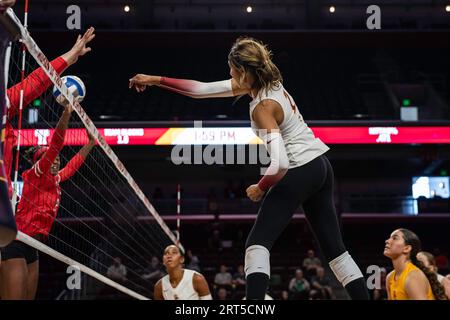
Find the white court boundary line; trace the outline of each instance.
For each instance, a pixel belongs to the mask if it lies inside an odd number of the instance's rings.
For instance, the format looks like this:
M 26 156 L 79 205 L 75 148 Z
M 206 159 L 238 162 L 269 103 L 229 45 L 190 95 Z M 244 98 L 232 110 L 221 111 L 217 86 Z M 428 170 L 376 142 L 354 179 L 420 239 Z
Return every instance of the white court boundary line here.
M 78 262 L 66 256 L 51 248 L 37 240 L 19 231 L 17 235 L 17 240 L 23 242 L 32 247 L 70 266 L 74 266 L 80 269 L 83 273 L 87 274 L 112 287 L 122 292 L 139 300 L 150 300 L 150 299 L 131 290 L 119 284 Z
M 175 236 L 167 225 L 162 219 L 143 192 L 114 152 L 104 139 L 99 133 L 98 130 L 77 100 L 75 100 L 72 94 L 70 94 L 67 88 L 44 54 L 37 45 L 33 39 L 29 34 L 11 8 L 8 8 L 7 13 L 15 22 L 19 28 L 21 33 L 21 37 L 29 52 L 43 69 L 47 75 L 68 101 L 76 112 L 87 129 L 97 140 L 100 146 L 118 170 L 128 182 L 130 186 L 136 193 L 145 206 L 158 223 L 163 230 L 174 244 L 177 244 L 177 240 Z M 179 244 L 178 245 L 183 252 L 184 250 L 183 245 Z

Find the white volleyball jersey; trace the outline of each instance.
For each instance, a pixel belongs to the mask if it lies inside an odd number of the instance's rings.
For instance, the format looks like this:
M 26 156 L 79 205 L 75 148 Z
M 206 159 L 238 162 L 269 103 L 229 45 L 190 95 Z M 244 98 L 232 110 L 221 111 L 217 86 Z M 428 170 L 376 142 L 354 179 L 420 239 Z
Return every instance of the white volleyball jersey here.
M 169 274 L 162 278 L 162 293 L 165 300 L 200 300 L 198 293 L 194 290 L 193 281 L 194 274 L 198 272 L 188 269 L 184 269 L 183 276 L 177 287 L 173 288 L 170 282 Z
M 329 147 L 318 138 L 315 137 L 314 134 L 304 121 L 296 105 L 294 100 L 284 88 L 281 83 L 279 85 L 267 91 L 263 88 L 258 94 L 250 103 L 250 118 L 253 131 L 259 136 L 258 128 L 254 122 L 252 116 L 254 108 L 262 101 L 268 99 L 278 102 L 283 110 L 284 116 L 283 122 L 279 126 L 281 135 L 283 139 L 289 161 L 289 168 L 293 168 L 304 165 L 319 156 L 328 151 Z

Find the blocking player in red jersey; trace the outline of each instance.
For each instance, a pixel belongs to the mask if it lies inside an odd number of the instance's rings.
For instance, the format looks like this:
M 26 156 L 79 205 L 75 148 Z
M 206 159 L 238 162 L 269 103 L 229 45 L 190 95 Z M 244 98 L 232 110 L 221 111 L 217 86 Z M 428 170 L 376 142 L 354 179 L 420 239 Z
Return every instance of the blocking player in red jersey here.
M 24 185 L 22 195 L 17 209 L 16 220 L 18 230 L 40 241 L 46 240 L 54 222 L 60 205 L 61 193 L 60 183 L 67 180 L 76 173 L 95 144 L 95 139 L 88 133 L 89 141 L 68 163 L 61 171 L 59 154 L 64 144 L 65 135 L 71 115 L 72 108 L 67 104 L 52 137 L 49 147 L 34 147 L 30 149 L 29 159 L 33 164 L 32 168 L 22 174 Z M 3 262 L 0 271 L 0 292 L 2 299 L 25 300 L 34 299 L 36 293 L 39 273 L 38 254 L 37 250 L 17 240 L 1 250 Z
M 39 68 L 34 71 L 26 78 L 21 82 L 8 89 L 7 90 L 7 103 L 8 107 L 7 114 L 7 121 L 5 127 L 4 158 L 4 164 L 10 190 L 10 197 L 12 192 L 10 179 L 12 169 L 13 149 L 16 144 L 17 137 L 15 136 L 13 128 L 10 122 L 15 116 L 19 114 L 20 96 L 21 89 L 23 92 L 23 107 L 25 107 L 35 99 L 41 95 L 52 85 L 52 81 L 47 76 L 42 68 Z M 74 45 L 69 51 L 50 62 L 56 72 L 60 74 L 71 65 L 77 62 L 78 58 L 91 51 L 90 47 L 85 46 L 95 38 L 95 29 L 91 27 L 85 32 L 83 36 L 79 35 Z

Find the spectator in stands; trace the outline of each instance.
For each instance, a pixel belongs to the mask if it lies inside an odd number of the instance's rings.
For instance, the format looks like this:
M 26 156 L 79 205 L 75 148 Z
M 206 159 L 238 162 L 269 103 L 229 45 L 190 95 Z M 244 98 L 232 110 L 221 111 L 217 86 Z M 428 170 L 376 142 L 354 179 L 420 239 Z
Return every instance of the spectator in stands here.
M 162 264 L 161 264 L 159 259 L 155 256 L 151 257 L 151 262 L 149 266 L 146 270 L 146 273 L 141 277 L 147 280 L 154 281 L 158 280 L 162 277 L 163 277 L 165 273 L 164 273 Z
M 247 197 L 246 194 L 247 185 L 243 179 L 240 182 L 238 187 L 237 188 L 237 197 L 240 198 L 245 198 Z
M 123 283 L 127 282 L 127 271 L 126 267 L 122 264 L 121 259 L 120 257 L 116 257 L 115 256 L 113 265 L 110 266 L 107 271 L 107 277 L 114 281 L 119 282 L 123 284 Z
M 194 255 L 190 249 L 186 251 L 186 268 L 192 270 L 199 272 L 201 272 L 200 263 L 198 256 Z
M 283 290 L 281 293 L 280 300 L 285 301 L 290 300 L 289 293 L 287 290 Z
M 386 280 L 387 272 L 385 268 L 380 268 L 380 288 L 375 288 L 373 291 L 372 299 L 375 300 L 386 300 L 388 299 L 386 285 Z
M 307 276 L 312 276 L 316 275 L 316 272 L 317 268 L 322 266 L 320 259 L 315 256 L 315 254 L 314 250 L 310 249 L 307 253 L 307 257 L 303 260 L 303 267 L 307 274 Z
M 235 249 L 239 249 L 244 247 L 246 238 L 244 231 L 242 229 L 238 229 L 236 233 L 236 235 L 234 239 L 234 243 L 233 246 Z
M 217 196 L 214 188 L 211 188 L 207 196 L 207 204 L 208 208 L 207 209 L 209 214 L 214 214 L 218 219 L 219 210 L 219 206 Z
M 222 249 L 222 241 L 220 235 L 220 231 L 217 229 L 216 228 L 213 232 L 212 236 L 208 239 L 208 246 L 211 251 L 221 251 Z
M 310 297 L 314 299 L 332 299 L 333 295 L 332 289 L 330 285 L 330 280 L 326 277 L 324 268 L 320 267 L 319 267 L 315 270 L 317 271 L 317 275 L 312 277 L 311 282 L 311 288 Z
M 236 272 L 233 276 L 233 280 L 232 282 L 236 289 L 237 288 L 245 286 L 246 282 L 245 276 L 244 267 L 243 265 L 239 265 Z
M 223 288 L 219 288 L 219 290 L 217 292 L 217 300 L 227 300 L 228 292 L 225 288 L 221 287 Z
M 234 189 L 232 180 L 228 180 L 227 185 L 224 191 L 224 195 L 226 199 L 235 199 L 237 195 L 236 194 L 235 187 Z
M 228 271 L 227 273 L 227 268 L 225 265 L 221 265 L 220 268 L 220 272 L 215 275 L 214 284 L 217 286 L 223 287 L 224 286 L 231 287 L 232 283 L 232 277 L 230 273 Z
M 293 300 L 306 300 L 309 298 L 310 286 L 309 282 L 305 279 L 303 275 L 303 271 L 301 269 L 297 269 L 294 278 L 292 278 L 289 284 L 289 292 L 291 293 Z

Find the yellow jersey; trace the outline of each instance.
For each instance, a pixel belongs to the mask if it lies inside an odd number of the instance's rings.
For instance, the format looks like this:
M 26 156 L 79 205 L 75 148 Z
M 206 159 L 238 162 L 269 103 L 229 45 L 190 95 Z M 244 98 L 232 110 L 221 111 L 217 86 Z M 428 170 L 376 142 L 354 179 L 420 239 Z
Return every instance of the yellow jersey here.
M 395 270 L 391 273 L 388 279 L 388 288 L 389 292 L 390 300 L 409 300 L 409 298 L 405 288 L 405 283 L 408 276 L 411 272 L 417 270 L 421 270 L 411 262 L 407 262 L 405 267 L 401 274 L 397 275 Z M 431 285 L 429 285 L 427 296 L 427 300 L 435 300 L 434 296 L 432 292 Z

